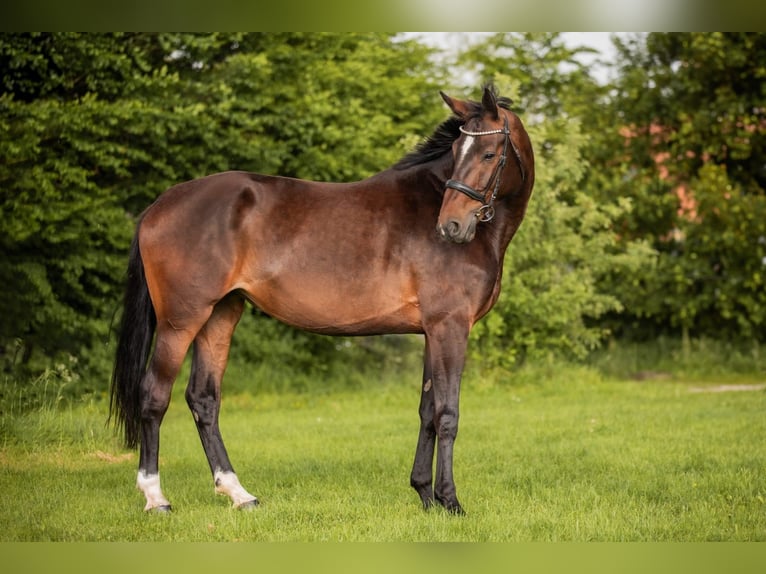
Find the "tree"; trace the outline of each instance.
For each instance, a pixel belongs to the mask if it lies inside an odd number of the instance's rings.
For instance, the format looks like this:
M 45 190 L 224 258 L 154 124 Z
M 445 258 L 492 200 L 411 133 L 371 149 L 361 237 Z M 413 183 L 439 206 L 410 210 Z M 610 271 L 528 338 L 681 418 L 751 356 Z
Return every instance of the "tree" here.
M 742 33 L 706 33 L 656 34 L 618 42 L 621 66 L 611 105 L 614 129 L 604 132 L 597 142 L 604 162 L 614 167 L 611 190 L 634 199 L 637 209 L 623 220 L 624 237 L 645 237 L 660 252 L 655 272 L 634 285 L 633 297 L 625 315 L 650 332 L 679 328 L 686 340 L 691 336 L 764 338 L 766 295 L 764 287 L 766 244 L 763 223 L 766 206 L 766 158 L 763 145 L 766 134 L 766 68 L 762 65 L 766 54 L 766 35 Z M 589 182 L 592 189 L 608 189 L 603 178 Z
M 595 81 L 586 65 L 581 61 L 580 56 L 594 53 L 592 48 L 567 46 L 560 33 L 529 32 L 525 33 L 497 33 L 469 47 L 459 55 L 458 62 L 475 75 L 488 81 L 500 74 L 509 82 L 514 85 L 518 100 L 515 105 L 522 116 L 532 121 L 543 119 L 552 120 L 559 118 L 578 118 L 583 116 L 585 110 L 591 107 L 601 99 L 605 89 Z
M 121 273 L 122 251 L 130 236 L 130 222 L 112 196 L 112 190 L 103 184 L 109 173 L 119 172 L 124 164 L 117 141 L 98 144 L 130 110 L 96 98 L 87 90 L 98 88 L 114 97 L 119 75 L 129 76 L 136 62 L 124 59 L 126 47 L 114 38 L 97 37 L 99 42 L 90 42 L 77 35 L 4 35 L 0 41 L 4 91 L 0 99 L 0 121 L 5 137 L 0 141 L 1 241 L 0 271 L 5 291 L 1 311 L 3 318 L 0 341 L 5 348 L 20 340 L 28 357 L 35 346 L 47 353 L 62 351 L 79 355 L 83 346 L 92 345 L 97 334 L 104 335 L 103 322 L 108 315 L 107 300 L 118 298 L 116 284 Z M 90 61 L 91 76 L 75 66 L 88 66 Z M 94 62 L 105 64 L 100 69 Z

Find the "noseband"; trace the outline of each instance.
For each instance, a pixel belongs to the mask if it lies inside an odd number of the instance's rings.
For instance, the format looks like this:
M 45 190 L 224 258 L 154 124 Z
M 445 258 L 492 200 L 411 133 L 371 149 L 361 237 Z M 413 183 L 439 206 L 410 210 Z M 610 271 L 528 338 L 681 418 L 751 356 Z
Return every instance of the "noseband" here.
M 451 179 L 446 182 L 446 187 L 454 189 L 466 195 L 470 198 L 483 204 L 475 216 L 482 222 L 488 222 L 493 219 L 495 212 L 493 204 L 497 196 L 501 180 L 501 174 L 506 162 L 509 143 L 512 148 L 520 169 L 522 181 L 525 182 L 525 174 L 519 150 L 511 139 L 507 116 L 502 129 L 474 132 L 467 131 L 462 126 L 458 127 L 463 134 L 475 137 L 498 134 L 504 134 L 503 152 L 486 186 L 482 191 L 478 191 L 464 183 Z M 494 184 L 489 201 L 487 198 L 493 179 Z

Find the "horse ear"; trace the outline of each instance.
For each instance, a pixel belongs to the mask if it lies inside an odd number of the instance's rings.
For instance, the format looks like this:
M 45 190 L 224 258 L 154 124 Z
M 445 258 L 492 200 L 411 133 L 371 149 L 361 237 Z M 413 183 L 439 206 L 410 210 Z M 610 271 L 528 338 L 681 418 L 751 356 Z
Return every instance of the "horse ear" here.
M 439 91 L 442 98 L 451 110 L 458 116 L 462 118 L 468 114 L 469 106 L 467 102 L 451 98 L 443 92 Z
M 485 87 L 482 99 L 482 106 L 484 110 L 492 114 L 492 119 L 497 119 L 499 114 L 498 109 L 496 96 L 493 90 L 489 87 Z

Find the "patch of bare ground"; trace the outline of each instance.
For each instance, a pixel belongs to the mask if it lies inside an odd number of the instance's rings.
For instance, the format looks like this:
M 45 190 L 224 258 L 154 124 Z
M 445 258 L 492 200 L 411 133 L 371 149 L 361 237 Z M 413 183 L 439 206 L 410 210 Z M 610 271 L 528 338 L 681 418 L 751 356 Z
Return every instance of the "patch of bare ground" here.
M 760 391 L 766 390 L 766 383 L 759 384 L 726 384 L 703 386 L 695 386 L 689 388 L 689 392 L 696 393 L 714 393 L 737 392 Z
M 98 459 L 110 463 L 118 463 L 130 460 L 134 457 L 134 453 L 125 453 L 116 455 L 98 450 L 90 455 Z

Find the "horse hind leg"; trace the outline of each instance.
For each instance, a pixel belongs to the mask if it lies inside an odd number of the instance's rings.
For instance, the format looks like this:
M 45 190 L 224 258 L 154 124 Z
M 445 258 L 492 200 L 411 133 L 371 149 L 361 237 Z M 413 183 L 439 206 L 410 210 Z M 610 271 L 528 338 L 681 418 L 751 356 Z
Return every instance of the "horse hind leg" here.
M 433 381 L 432 377 L 431 360 L 428 343 L 426 339 L 422 390 L 419 409 L 420 426 L 415 457 L 410 479 L 411 486 L 416 490 L 425 509 L 429 509 L 434 503 L 433 476 L 433 464 L 436 434 L 434 422 L 434 393 L 432 387 Z
M 161 423 L 170 401 L 172 387 L 194 334 L 190 331 L 174 329 L 167 321 L 160 321 L 158 325 L 154 353 L 139 388 L 139 398 L 141 405 L 141 441 L 137 487 L 144 493 L 146 500 L 145 511 L 169 511 L 171 507 L 169 502 L 162 492 L 160 485 L 159 470 L 159 440 Z
M 240 295 L 233 293 L 217 303 L 207 322 L 196 336 L 193 345 L 193 359 L 190 379 L 185 396 L 195 421 L 199 434 L 214 480 L 216 492 L 230 496 L 234 507 L 243 509 L 258 506 L 258 499 L 243 488 L 230 462 L 219 428 L 219 415 L 221 400 L 221 385 L 228 359 L 231 337 L 244 309 L 244 300 Z

